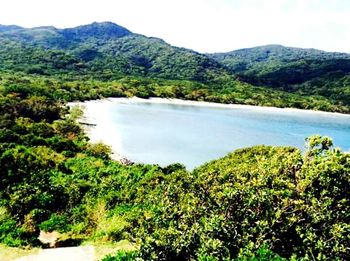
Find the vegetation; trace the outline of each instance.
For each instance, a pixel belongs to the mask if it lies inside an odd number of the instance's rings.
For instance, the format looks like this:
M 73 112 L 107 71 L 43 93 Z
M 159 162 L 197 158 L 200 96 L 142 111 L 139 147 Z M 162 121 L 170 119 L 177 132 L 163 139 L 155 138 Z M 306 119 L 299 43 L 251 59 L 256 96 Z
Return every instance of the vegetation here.
M 132 33 L 123 27 L 110 23 L 95 23 L 90 25 L 69 29 L 60 30 L 53 27 L 42 27 L 31 29 L 21 29 L 0 32 L 0 69 L 26 72 L 30 74 L 47 75 L 58 75 L 62 74 L 76 76 L 87 75 L 102 79 L 116 79 L 122 76 L 158 77 L 169 79 L 192 80 L 206 82 L 223 78 L 227 78 L 227 74 L 220 64 L 204 55 L 182 48 L 174 47 L 157 38 L 150 38 Z
M 20 258 L 24 256 L 33 255 L 38 253 L 39 251 L 40 250 L 36 248 L 34 249 L 24 249 L 9 247 L 5 245 L 0 244 L 0 260 L 5 261 L 12 261 Z
M 241 103 L 245 104 L 310 109 L 349 113 L 350 109 L 349 89 L 350 56 L 346 54 L 328 53 L 322 51 L 271 46 L 240 50 L 232 53 L 205 55 L 187 49 L 174 47 L 159 39 L 135 34 L 120 26 L 106 22 L 65 29 L 57 29 L 53 27 L 41 27 L 29 29 L 13 26 L 0 26 L 0 73 L 11 75 L 15 74 L 56 83 L 60 98 L 71 99 L 82 98 L 86 99 L 102 96 L 114 95 L 118 96 L 133 95 L 144 97 L 174 97 L 182 99 L 201 100 L 225 103 Z M 116 91 L 114 87 L 116 83 L 125 89 Z M 82 95 L 79 88 L 91 93 Z M 68 97 L 71 88 L 76 94 Z M 76 89 L 73 85 L 79 85 Z
M 67 101 L 97 99 L 105 97 L 128 97 L 137 96 L 143 98 L 155 97 L 168 98 L 174 98 L 232 104 L 240 104 L 281 107 L 290 107 L 348 113 L 350 112 L 350 107 L 342 105 L 338 105 L 321 96 L 302 96 L 277 90 L 272 91 L 259 87 L 257 87 L 237 81 L 232 81 L 221 84 L 218 90 L 215 85 L 210 85 L 198 82 L 182 80 L 169 80 L 156 78 L 130 77 L 125 77 L 112 81 L 106 81 L 80 78 L 73 80 L 61 77 L 35 76 L 19 73 L 0 73 L 0 89 L 6 94 L 17 93 L 21 98 L 25 95 L 43 95 L 51 99 L 64 102 Z
M 127 166 L 110 159 L 108 147 L 102 144 L 90 144 L 76 121 L 77 112 L 69 114 L 65 105 L 66 101 L 90 99 L 113 96 L 168 97 L 223 102 L 313 108 L 336 111 L 348 111 L 349 107 L 320 96 L 304 96 L 279 90 L 270 90 L 241 82 L 226 74 L 225 69 L 217 66 L 217 74 L 211 74 L 213 70 L 204 71 L 203 81 L 195 80 L 200 74 L 183 69 L 176 79 L 155 78 L 133 75 L 126 76 L 123 72 L 102 69 L 101 75 L 95 74 L 89 62 L 83 63 L 74 55 L 76 47 L 96 41 L 108 41 L 116 35 L 125 41 L 129 37 L 142 41 L 124 29 L 109 30 L 107 36 L 100 36 L 99 26 L 95 25 L 96 37 L 91 40 L 89 27 L 79 28 L 67 37 L 74 40 L 64 49 L 56 41 L 65 35 L 60 31 L 56 32 L 57 39 L 52 44 L 56 49 L 37 43 L 38 38 L 46 44 L 51 43 L 47 38 L 47 32 L 55 29 L 42 27 L 35 41 L 28 44 L 22 40 L 9 38 L 13 30 L 24 30 L 18 37 L 27 37 L 33 33 L 16 27 L 0 27 L 7 38 L 0 37 L 5 44 L 0 46 L 1 54 L 0 99 L 0 243 L 14 247 L 41 245 L 37 238 L 40 231 L 57 231 L 62 235 L 58 245 L 76 245 L 85 242 L 123 242 L 129 249 L 107 256 L 105 260 L 322 260 L 350 260 L 350 154 L 333 147 L 332 140 L 327 137 L 316 136 L 308 138 L 306 152 L 290 147 L 259 146 L 237 150 L 220 159 L 207 163 L 190 172 L 178 163 L 166 166 L 135 164 Z M 204 61 L 208 59 L 191 51 L 189 61 Z M 116 49 L 128 46 L 126 42 Z M 36 66 L 39 71 L 31 71 Z M 94 54 L 87 52 L 87 57 Z
M 225 260 L 253 258 L 261 255 L 275 258 L 338 259 L 348 259 L 350 228 L 349 189 L 350 155 L 333 148 L 330 138 L 325 137 L 313 137 L 308 140 L 308 149 L 304 156 L 295 148 L 261 146 L 239 150 L 223 158 L 204 165 L 191 172 L 186 171 L 183 166 L 176 164 L 163 168 L 156 165 L 137 165 L 125 166 L 109 159 L 107 147 L 90 144 L 75 121 L 74 114 L 67 116 L 67 111 L 61 102 L 50 96 L 38 96 L 40 91 L 11 93 L 5 87 L 0 100 L 1 114 L 0 158 L 1 172 L 0 242 L 11 246 L 38 246 L 37 236 L 40 230 L 57 231 L 65 235 L 63 245 L 78 244 L 84 240 L 111 241 L 128 240 L 138 246 L 137 252 L 117 254 L 116 258 L 137 257 L 146 260 Z
M 210 55 L 210 57 L 225 65 L 242 80 L 252 84 L 286 91 L 303 95 L 318 95 L 335 100 L 340 104 L 348 106 L 350 99 L 349 85 L 350 75 L 350 55 L 343 53 L 333 53 L 312 49 L 306 49 L 285 47 L 277 45 L 264 46 L 239 50 L 227 53 L 219 53 Z

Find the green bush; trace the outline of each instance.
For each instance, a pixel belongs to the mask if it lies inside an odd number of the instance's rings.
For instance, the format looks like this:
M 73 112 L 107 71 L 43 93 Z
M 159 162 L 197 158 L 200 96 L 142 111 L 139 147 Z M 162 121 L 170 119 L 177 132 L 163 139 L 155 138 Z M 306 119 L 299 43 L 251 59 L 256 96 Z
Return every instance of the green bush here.
M 114 255 L 108 255 L 101 260 L 104 261 L 134 261 L 138 259 L 139 255 L 137 251 L 128 251 L 130 252 L 124 251 L 119 251 Z
M 254 88 L 236 83 L 224 85 L 221 93 L 206 89 L 204 85 L 192 82 L 126 78 L 110 83 L 88 79 L 84 84 L 78 80 L 70 81 L 48 78 L 5 75 L 0 82 L 0 241 L 12 246 L 35 245 L 39 230 L 56 230 L 85 239 L 107 241 L 127 239 L 141 249 L 136 253 L 120 253 L 113 257 L 122 260 L 141 258 L 145 260 L 235 260 L 274 260 L 287 259 L 324 260 L 328 259 L 349 260 L 350 216 L 350 155 L 334 148 L 331 139 L 327 137 L 315 136 L 308 139 L 305 154 L 295 148 L 283 147 L 258 146 L 238 150 L 189 172 L 180 164 L 173 164 L 163 168 L 151 165 L 137 164 L 126 166 L 109 159 L 110 150 L 102 145 L 88 145 L 87 139 L 73 117 L 64 117 L 67 112 L 58 99 L 86 99 L 106 93 L 109 87 L 120 90 L 126 95 L 146 95 L 154 93 L 182 98 L 209 99 L 219 102 L 274 103 L 275 95 L 261 90 L 254 99 Z M 308 104 L 309 100 L 276 92 L 282 97 L 278 105 L 285 106 L 284 101 L 302 106 L 320 106 L 316 103 Z M 2 90 L 12 91 L 4 96 Z M 59 93 L 65 93 L 64 97 L 59 97 Z M 13 86 L 6 89 L 3 85 Z
M 40 224 L 39 227 L 42 230 L 47 232 L 56 231 L 61 232 L 65 232 L 69 230 L 69 224 L 67 216 L 63 214 L 61 215 L 54 213 L 53 213 L 48 220 L 45 221 Z
M 287 261 L 287 259 L 281 257 L 267 248 L 266 247 L 262 247 L 254 251 L 249 248 L 241 249 L 238 256 L 235 260 L 236 261 Z

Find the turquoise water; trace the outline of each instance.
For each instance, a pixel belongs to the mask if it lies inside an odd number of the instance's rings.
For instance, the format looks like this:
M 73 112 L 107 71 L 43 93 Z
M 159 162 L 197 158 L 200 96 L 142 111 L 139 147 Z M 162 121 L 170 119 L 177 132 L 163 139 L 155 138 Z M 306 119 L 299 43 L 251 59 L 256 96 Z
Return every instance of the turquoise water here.
M 179 162 L 191 169 L 208 161 L 219 158 L 236 149 L 259 144 L 274 145 L 288 145 L 303 148 L 305 138 L 314 134 L 326 135 L 332 137 L 336 146 L 348 151 L 350 150 L 350 117 L 342 115 L 317 113 L 299 111 L 267 110 L 260 110 L 252 108 L 219 108 L 143 102 L 110 102 L 103 117 L 108 117 L 110 124 L 113 124 L 120 141 L 118 151 L 124 156 L 136 162 L 149 163 L 156 163 L 164 166 L 172 163 Z

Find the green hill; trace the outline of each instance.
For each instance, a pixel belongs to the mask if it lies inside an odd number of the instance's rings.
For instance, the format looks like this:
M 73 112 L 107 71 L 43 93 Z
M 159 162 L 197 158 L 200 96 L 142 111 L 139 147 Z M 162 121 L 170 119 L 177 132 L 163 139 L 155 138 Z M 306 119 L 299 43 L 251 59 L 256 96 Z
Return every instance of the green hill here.
M 221 77 L 226 77 L 227 73 L 222 65 L 202 54 L 187 49 L 174 47 L 157 38 L 150 38 L 133 33 L 122 27 L 109 22 L 86 25 L 67 29 L 57 29 L 53 27 L 40 27 L 28 29 L 18 27 L 10 30 L 7 26 L 0 33 L 0 68 L 23 71 L 25 68 L 30 72 L 47 75 L 54 75 L 68 72 L 65 64 L 69 64 L 70 74 L 91 74 L 95 76 L 107 75 L 111 78 L 119 77 L 127 75 L 192 80 L 203 82 L 212 81 Z M 56 63 L 60 66 L 49 66 Z M 26 55 L 33 59 L 25 59 Z
M 125 28 L 110 22 L 96 23 L 75 27 L 74 28 L 58 29 L 52 26 L 44 26 L 32 28 L 25 28 L 17 26 L 0 26 L 1 37 L 20 42 L 26 44 L 30 44 L 47 48 L 70 49 L 76 47 L 77 44 L 94 39 L 95 40 L 108 40 L 115 39 L 132 34 L 130 31 Z
M 311 256 L 315 256 L 314 260 L 349 260 L 350 176 L 350 154 L 333 147 L 331 138 L 316 136 L 307 140 L 307 149 L 303 155 L 299 149 L 288 147 L 257 146 L 238 150 L 220 159 L 204 164 L 190 173 L 180 163 L 162 167 L 155 165 L 138 164 L 124 165 L 110 159 L 110 149 L 102 144 L 90 144 L 76 121 L 78 114 L 76 110 L 69 115 L 61 103 L 42 93 L 40 97 L 23 93 L 21 97 L 13 95 L 0 96 L 0 243 L 17 247 L 41 246 L 37 239 L 41 231 L 57 231 L 63 235 L 56 246 L 69 246 L 92 242 L 110 243 L 128 239 L 135 247 L 135 251 L 130 253 L 118 253 L 118 257 L 105 260 L 209 260 L 309 260 Z
M 350 105 L 350 54 L 326 52 L 314 49 L 306 49 L 285 47 L 280 45 L 269 45 L 259 47 L 243 49 L 225 53 L 208 54 L 209 56 L 223 64 L 228 68 L 242 80 L 255 85 L 264 86 L 291 92 L 297 92 L 306 95 L 321 95 L 338 101 L 343 104 Z
M 24 28 L 17 26 L 0 26 L 0 73 L 21 73 L 28 76 L 43 77 L 68 81 L 80 81 L 84 84 L 91 79 L 105 82 L 121 80 L 125 84 L 124 78 L 134 79 L 138 83 L 131 87 L 138 89 L 131 92 L 124 92 L 125 95 L 172 97 L 227 103 L 240 103 L 244 104 L 311 109 L 344 112 L 350 112 L 350 93 L 349 82 L 350 60 L 347 54 L 325 52 L 311 49 L 289 48 L 281 46 L 266 46 L 239 50 L 227 53 L 205 55 L 188 49 L 175 47 L 157 38 L 136 34 L 123 27 L 110 22 L 105 22 L 79 26 L 74 28 L 58 29 L 51 26 L 31 28 Z M 168 80 L 180 82 L 172 83 L 163 84 Z M 157 86 L 162 86 L 161 92 Z M 98 97 L 94 94 L 88 97 Z
M 205 164 L 190 172 L 178 163 L 164 167 L 142 164 L 125 164 L 112 160 L 110 148 L 102 144 L 91 144 L 76 119 L 82 114 L 77 108 L 69 112 L 65 101 L 114 97 L 149 96 L 285 107 L 293 107 L 348 112 L 350 107 L 341 105 L 349 93 L 349 79 L 346 69 L 347 58 L 345 54 L 331 54 L 313 50 L 289 49 L 291 58 L 285 58 L 287 50 L 277 46 L 275 53 L 258 59 L 249 51 L 240 58 L 246 69 L 236 70 L 223 60 L 218 61 L 190 50 L 174 47 L 159 39 L 133 34 L 126 29 L 110 23 L 102 23 L 67 29 L 48 27 L 26 29 L 15 26 L 0 26 L 0 244 L 25 248 L 43 245 L 37 239 L 41 231 L 56 231 L 63 234 L 56 246 L 69 246 L 93 243 L 129 242 L 135 247 L 133 252 L 119 252 L 105 260 L 191 260 L 207 261 L 232 260 L 350 260 L 349 248 L 350 228 L 350 154 L 334 147 L 330 137 L 315 136 L 308 138 L 305 152 L 289 147 L 256 146 L 235 151 L 222 158 Z M 297 83 L 291 81 L 296 74 L 291 68 L 299 68 L 299 62 L 308 64 L 302 74 L 305 79 Z M 236 77 L 261 85 L 257 86 L 237 80 Z M 260 58 L 261 50 L 255 53 Z
M 16 30 L 21 29 L 23 28 L 15 25 L 0 25 L 0 32 L 6 32 Z

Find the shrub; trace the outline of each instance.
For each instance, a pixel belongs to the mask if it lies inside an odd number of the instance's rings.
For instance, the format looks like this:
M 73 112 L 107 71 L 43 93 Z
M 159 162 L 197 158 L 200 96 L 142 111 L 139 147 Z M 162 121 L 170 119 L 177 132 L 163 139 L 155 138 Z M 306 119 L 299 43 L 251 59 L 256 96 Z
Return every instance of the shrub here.
M 114 255 L 108 255 L 101 260 L 104 261 L 134 261 L 138 259 L 139 255 L 137 251 L 128 251 L 130 252 L 124 251 L 119 251 Z
M 48 220 L 45 221 L 40 224 L 39 227 L 42 230 L 48 232 L 55 231 L 53 230 L 60 232 L 65 232 L 69 230 L 69 225 L 67 216 L 63 214 L 61 215 L 54 213 L 53 213 Z

